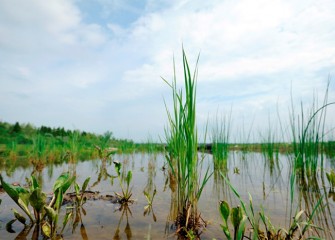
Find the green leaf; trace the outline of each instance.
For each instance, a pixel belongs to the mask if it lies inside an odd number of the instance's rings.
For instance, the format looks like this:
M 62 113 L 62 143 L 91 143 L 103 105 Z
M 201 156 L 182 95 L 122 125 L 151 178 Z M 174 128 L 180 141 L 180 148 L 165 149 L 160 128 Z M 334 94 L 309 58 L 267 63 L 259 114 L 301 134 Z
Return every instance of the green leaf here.
M 26 218 L 23 216 L 18 212 L 17 211 L 17 210 L 13 208 L 12 210 L 13 210 L 15 218 L 20 222 L 25 225 L 26 221 Z
M 56 220 L 57 216 L 57 212 L 52 208 L 48 206 L 44 206 L 44 208 L 46 212 L 46 214 L 48 217 L 52 222 Z
M 21 208 L 29 217 L 33 222 L 33 219 L 29 210 L 28 205 L 29 204 L 25 204 L 25 203 L 20 197 L 17 204 L 21 207 Z
M 132 171 L 128 171 L 127 177 L 126 182 L 127 180 L 127 185 L 129 185 L 131 181 L 132 177 Z
M 245 229 L 245 224 L 247 220 L 247 217 L 243 215 L 243 217 L 240 222 L 239 229 L 238 227 L 237 239 L 239 240 L 243 239 L 243 237 Z
M 32 175 L 31 178 L 31 189 L 32 191 L 38 188 L 40 188 L 40 187 L 35 177 Z
M 232 238 L 228 227 L 223 225 L 221 225 L 221 227 L 228 240 L 231 240 Z
M 21 204 L 23 204 L 25 208 L 28 208 L 29 204 L 29 200 L 30 194 L 29 192 L 23 193 L 24 192 L 20 193 L 19 194 L 19 198 L 18 202 Z
M 29 198 L 29 201 L 32 207 L 39 213 L 41 212 L 46 203 L 46 195 L 40 188 L 36 188 L 31 194 Z
M 222 218 L 225 220 L 226 224 L 230 213 L 230 209 L 229 204 L 225 201 L 220 201 L 220 211 Z
M 49 238 L 51 238 L 51 227 L 49 223 L 48 222 L 44 222 L 44 224 L 42 226 L 42 231 L 45 236 Z
M 82 186 L 82 192 L 85 192 L 87 188 L 88 184 L 90 180 L 90 177 L 88 177 L 84 182 Z
M 240 206 L 236 206 L 238 207 L 232 208 L 231 219 L 231 221 L 235 229 L 239 229 L 238 228 L 243 218 L 242 211 L 242 210 Z
M 53 189 L 54 192 L 58 190 L 58 189 L 62 187 L 69 178 L 69 174 L 67 173 L 62 173 L 57 179 L 54 184 Z
M 62 204 L 63 200 L 63 194 L 62 189 L 60 189 L 56 192 L 56 196 L 55 209 L 58 210 L 59 210 Z
M 17 203 L 18 203 L 19 195 L 19 193 L 14 186 L 13 186 L 9 184 L 4 181 L 1 175 L 0 174 L 0 178 L 2 186 L 6 193 Z
M 75 183 L 74 186 L 77 197 L 80 193 L 80 187 L 78 183 Z
M 250 209 L 253 217 L 255 215 L 254 212 L 253 206 L 252 201 L 253 203 L 252 198 L 252 197 L 250 193 L 248 193 L 249 195 L 249 199 Z
M 55 182 L 53 187 L 53 191 L 55 192 L 59 189 L 61 188 L 63 193 L 65 193 L 67 189 L 68 189 L 75 179 L 75 176 L 74 176 L 71 178 L 70 178 L 68 173 L 62 173 Z

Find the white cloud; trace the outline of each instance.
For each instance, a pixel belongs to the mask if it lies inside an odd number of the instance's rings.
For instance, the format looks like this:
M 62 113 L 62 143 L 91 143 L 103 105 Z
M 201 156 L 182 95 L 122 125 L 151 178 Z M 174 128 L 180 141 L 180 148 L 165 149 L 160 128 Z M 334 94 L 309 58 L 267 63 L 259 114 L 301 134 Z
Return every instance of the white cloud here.
M 51 105 L 54 111 L 62 114 L 62 123 L 66 124 L 67 116 L 71 116 L 68 121 L 85 130 L 96 130 L 101 132 L 105 125 L 118 128 L 114 130 L 122 137 L 126 128 L 131 138 L 140 139 L 146 138 L 151 125 L 155 125 L 156 131 L 160 125 L 162 134 L 164 126 L 164 106 L 162 95 L 168 99 L 169 89 L 160 78 L 173 79 L 173 54 L 176 62 L 177 79 L 182 84 L 181 44 L 184 45 L 192 69 L 200 51 L 198 92 L 199 104 L 199 117 L 204 120 L 209 114 L 215 114 L 218 106 L 233 105 L 238 117 L 242 115 L 251 116 L 256 111 L 265 112 L 276 106 L 276 102 L 288 103 L 291 84 L 296 97 L 308 101 L 315 89 L 322 92 L 329 73 L 334 74 L 335 54 L 334 39 L 335 5 L 333 1 L 321 0 L 317 4 L 313 1 L 268 1 L 264 0 L 220 1 L 149 1 L 135 5 L 130 1 L 97 1 L 89 4 L 101 4 L 102 12 L 86 12 L 78 6 L 84 1 L 68 1 L 62 0 L 47 2 L 42 0 L 24 1 L 3 0 L 0 4 L 0 35 L 5 37 L 0 37 L 0 98 L 8 107 L 23 104 L 29 109 L 29 99 L 33 99 L 30 112 L 21 113 L 6 110 L 4 118 L 16 120 L 27 119 L 31 121 L 38 115 L 47 122 L 51 114 L 45 105 L 45 111 L 41 114 L 38 103 Z M 128 13 L 127 19 L 115 21 L 118 11 Z M 97 124 L 93 126 L 79 115 L 91 120 L 92 113 Z M 85 20 L 87 15 L 91 16 L 90 22 Z M 122 123 L 127 123 L 127 127 L 122 127 Z M 131 136 L 132 130 L 137 136 Z M 116 111 L 120 119 L 115 116 Z

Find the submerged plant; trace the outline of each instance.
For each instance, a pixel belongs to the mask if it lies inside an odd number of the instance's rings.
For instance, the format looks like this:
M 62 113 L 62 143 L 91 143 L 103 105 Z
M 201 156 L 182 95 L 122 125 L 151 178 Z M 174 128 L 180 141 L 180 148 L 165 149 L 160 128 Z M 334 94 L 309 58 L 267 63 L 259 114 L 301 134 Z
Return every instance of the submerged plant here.
M 171 113 L 166 106 L 168 117 L 169 129 L 165 129 L 165 133 L 168 151 L 167 160 L 171 170 L 177 181 L 177 203 L 178 215 L 175 223 L 178 229 L 177 232 L 186 237 L 187 233 L 191 231 L 198 234 L 200 222 L 200 217 L 197 210 L 197 203 L 201 195 L 203 189 L 210 176 L 207 170 L 205 175 L 201 182 L 198 172 L 200 163 L 197 152 L 198 146 L 198 137 L 196 123 L 196 88 L 197 66 L 192 77 L 184 49 L 183 52 L 183 59 L 184 81 L 185 93 L 181 90 L 177 90 L 176 82 L 175 65 L 174 68 L 174 77 L 171 83 L 163 79 L 170 87 L 172 91 L 173 105 L 173 109 Z

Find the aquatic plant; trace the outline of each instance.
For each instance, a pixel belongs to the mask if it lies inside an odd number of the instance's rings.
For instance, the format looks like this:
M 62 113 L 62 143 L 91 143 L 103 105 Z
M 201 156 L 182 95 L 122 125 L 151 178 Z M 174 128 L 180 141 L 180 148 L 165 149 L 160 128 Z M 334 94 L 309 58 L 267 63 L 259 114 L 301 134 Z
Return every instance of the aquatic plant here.
M 80 152 L 80 151 L 83 147 L 82 143 L 81 142 L 81 136 L 79 132 L 80 131 L 72 131 L 74 132 L 70 134 L 69 139 L 67 144 L 68 154 L 68 155 L 70 162 L 74 162 L 74 163 L 78 160 Z
M 74 185 L 76 196 L 76 201 L 78 206 L 82 206 L 85 203 L 86 199 L 84 196 L 84 194 L 88 186 L 89 180 L 90 182 L 90 177 L 89 177 L 85 179 L 84 184 L 83 182 L 81 189 L 78 183 L 76 182 L 75 181 Z
M 184 78 L 185 96 L 182 90 L 177 90 L 175 67 L 174 64 L 174 77 L 171 83 L 164 79 L 163 80 L 168 84 L 172 91 L 173 105 L 173 110 L 170 112 L 165 102 L 167 112 L 169 129 L 165 129 L 165 134 L 168 154 L 166 155 L 168 163 L 173 174 L 177 180 L 177 191 L 178 215 L 175 223 L 178 229 L 177 232 L 182 235 L 186 236 L 188 232 L 192 231 L 196 234 L 199 230 L 200 220 L 197 209 L 197 203 L 201 195 L 203 189 L 210 176 L 207 170 L 205 175 L 201 182 L 198 172 L 200 162 L 197 151 L 198 147 L 198 137 L 196 123 L 196 80 L 198 71 L 196 67 L 192 77 L 185 52 L 183 48 L 183 62 Z M 199 59 L 198 56 L 197 64 Z
M 56 232 L 58 220 L 59 213 L 63 200 L 63 196 L 67 190 L 72 184 L 75 178 L 76 177 L 71 177 L 66 173 L 62 173 L 55 182 L 53 187 L 54 195 L 52 199 L 48 205 L 46 198 L 46 195 L 41 189 L 39 185 L 34 176 L 31 176 L 29 188 L 25 188 L 18 186 L 13 186 L 9 184 L 4 181 L 2 176 L 0 173 L 0 180 L 3 187 L 6 192 L 28 217 L 30 220 L 30 225 L 37 224 L 39 229 L 40 226 L 43 232 L 47 237 L 52 238 L 56 236 Z M 13 208 L 14 215 L 15 219 L 7 224 L 9 228 L 17 220 L 26 226 L 26 218 Z M 28 205 L 31 205 L 34 215 L 32 215 Z
M 214 169 L 227 169 L 227 161 L 229 149 L 229 145 L 231 130 L 231 120 L 232 122 L 231 115 L 232 109 L 231 109 L 229 114 L 223 117 L 219 120 L 217 115 L 213 125 L 211 137 L 212 137 L 212 151 L 214 163 Z
M 307 214 L 305 210 L 296 211 L 294 217 L 290 219 L 290 224 L 288 229 L 282 228 L 283 227 L 276 228 L 265 214 L 263 209 L 257 214 L 255 213 L 252 198 L 249 192 L 249 206 L 243 201 L 240 195 L 227 178 L 223 174 L 222 176 L 225 180 L 238 199 L 241 205 L 231 209 L 229 205 L 226 201 L 220 201 L 219 210 L 225 225 L 221 225 L 223 231 L 226 237 L 229 239 L 239 240 L 245 237 L 249 239 L 267 239 L 271 240 L 286 239 L 305 239 L 305 235 L 310 234 L 310 230 L 322 230 L 321 228 L 313 224 L 313 219 L 316 212 L 321 206 L 322 204 L 323 197 L 320 198 L 316 204 L 315 204 L 311 213 Z M 291 208 L 292 206 L 294 191 L 294 185 L 295 175 L 293 174 L 290 180 Z M 252 229 L 249 236 L 245 236 L 245 227 L 246 221 L 248 221 Z M 233 239 L 228 224 L 228 219 L 229 215 L 233 226 L 233 233 L 234 237 Z M 317 237 L 309 237 L 313 239 L 320 239 Z M 261 224 L 262 223 L 265 229 L 261 229 Z M 305 218 L 302 217 L 305 213 Z
M 221 201 L 220 204 L 220 212 L 221 216 L 224 221 L 224 225 L 221 225 L 223 231 L 226 236 L 228 240 L 235 239 L 242 239 L 245 229 L 246 216 L 242 214 L 242 210 L 240 206 L 230 209 L 230 208 L 229 204 L 225 201 Z M 228 220 L 230 216 L 231 223 L 233 226 L 234 231 L 233 229 L 234 238 L 232 238 L 232 235 L 229 229 L 229 224 Z
M 290 122 L 292 141 L 294 154 L 295 168 L 300 171 L 303 176 L 310 175 L 315 173 L 319 164 L 323 165 L 323 157 L 319 158 L 320 151 L 320 147 L 323 143 L 325 134 L 325 129 L 326 111 L 329 106 L 335 104 L 335 102 L 328 102 L 328 98 L 329 82 L 328 82 L 323 101 L 322 105 L 318 106 L 317 100 L 314 96 L 312 105 L 306 115 L 306 110 L 301 102 L 300 109 L 300 115 L 295 113 L 295 109 L 293 105 L 293 100 L 291 100 L 290 118 Z M 291 96 L 292 99 L 292 93 Z
M 116 195 L 120 198 L 119 202 L 122 204 L 126 204 L 133 201 L 129 198 L 131 198 L 132 194 L 131 190 L 130 185 L 132 178 L 132 172 L 133 171 L 129 170 L 126 177 L 124 178 L 122 178 L 121 173 L 121 168 L 122 164 L 120 162 L 116 161 L 113 161 L 117 175 L 116 177 L 118 178 L 119 182 L 122 192 L 122 194 L 117 193 L 115 192 Z M 124 186 L 124 182 L 126 183 L 126 187 Z
M 89 180 L 90 182 L 90 177 L 87 177 L 80 188 L 80 185 L 76 182 L 74 182 L 75 195 L 74 196 L 74 201 L 72 201 L 72 205 L 67 207 L 66 210 L 66 214 L 63 221 L 63 227 L 61 231 L 61 234 L 68 222 L 72 219 L 72 234 L 76 229 L 80 221 L 81 225 L 80 230 L 83 239 L 88 239 L 85 227 L 83 223 L 82 217 L 82 213 L 86 216 L 86 212 L 83 206 L 87 199 L 86 196 L 86 190 L 88 186 Z

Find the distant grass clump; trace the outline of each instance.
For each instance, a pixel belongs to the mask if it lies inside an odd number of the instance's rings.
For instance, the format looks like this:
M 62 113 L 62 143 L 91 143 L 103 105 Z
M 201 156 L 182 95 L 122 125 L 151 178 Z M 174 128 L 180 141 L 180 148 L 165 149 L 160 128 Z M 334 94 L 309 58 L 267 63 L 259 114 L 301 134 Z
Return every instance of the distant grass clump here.
M 219 119 L 217 115 L 216 118 L 213 124 L 212 131 L 212 151 L 214 163 L 214 169 L 227 169 L 227 162 L 229 150 L 229 145 L 231 130 L 232 115 L 230 110 L 230 113 L 220 119 Z
M 198 146 L 198 137 L 196 123 L 196 89 L 197 67 L 194 72 L 193 76 L 191 76 L 190 70 L 184 50 L 183 51 L 183 59 L 184 81 L 185 93 L 181 90 L 177 90 L 176 82 L 175 65 L 174 68 L 174 78 L 171 84 L 167 80 L 163 80 L 171 87 L 173 100 L 173 107 L 172 112 L 167 109 L 169 128 L 165 130 L 168 153 L 167 158 L 168 163 L 173 174 L 177 181 L 177 204 L 178 214 L 175 222 L 178 234 L 184 237 L 197 235 L 201 224 L 201 219 L 197 209 L 197 203 L 201 195 L 203 189 L 210 176 L 207 171 L 203 179 L 200 180 L 198 168 L 200 163 L 197 152 Z
M 323 164 L 323 158 L 319 156 L 321 152 L 322 147 L 324 143 L 324 138 L 326 134 L 325 130 L 326 126 L 326 116 L 327 108 L 331 105 L 335 104 L 335 102 L 328 102 L 328 95 L 329 83 L 328 83 L 323 102 L 321 106 L 318 106 L 317 99 L 315 98 L 313 99 L 313 103 L 307 114 L 302 102 L 300 108 L 300 114 L 297 114 L 293 105 L 293 100 L 291 105 L 290 114 L 290 121 L 292 141 L 293 148 L 295 169 L 299 170 L 302 176 L 309 176 L 316 173 L 317 167 Z

